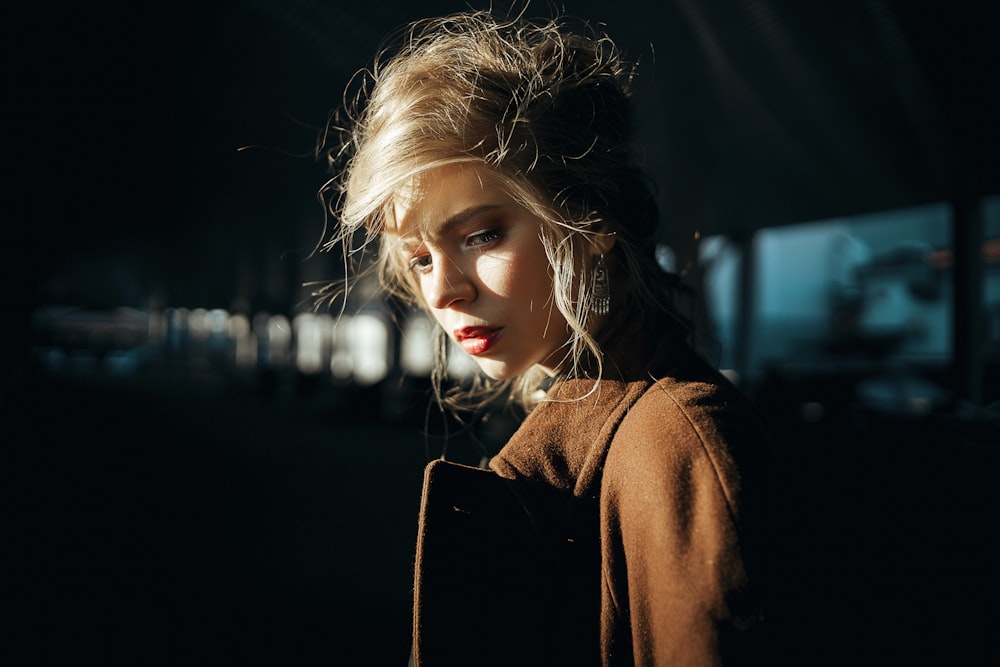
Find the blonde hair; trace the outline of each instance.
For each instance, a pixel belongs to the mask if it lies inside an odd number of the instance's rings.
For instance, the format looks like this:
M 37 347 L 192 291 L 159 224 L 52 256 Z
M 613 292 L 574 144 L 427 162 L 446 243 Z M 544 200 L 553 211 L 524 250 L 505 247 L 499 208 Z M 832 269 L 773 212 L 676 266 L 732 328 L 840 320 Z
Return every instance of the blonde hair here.
M 632 157 L 630 89 L 634 69 L 610 38 L 586 25 L 572 31 L 565 17 L 530 21 L 521 15 L 504 20 L 487 11 L 472 11 L 411 23 L 396 48 L 379 53 L 370 69 L 358 73 L 320 144 L 334 174 L 320 192 L 336 224 L 325 238 L 323 249 L 342 249 L 348 276 L 358 272 L 365 248 L 374 242 L 385 242 L 384 230 L 391 225 L 393 195 L 430 169 L 459 163 L 486 168 L 508 194 L 542 221 L 540 234 L 553 271 L 554 302 L 571 329 L 566 366 L 568 375 L 586 375 L 584 368 L 600 368 L 601 352 L 587 325 L 591 303 L 583 251 L 591 234 L 615 234 L 611 268 L 618 287 L 617 303 L 653 292 L 644 289 L 652 262 L 652 243 L 658 217 L 653 197 Z M 409 305 L 422 303 L 396 253 L 380 251 L 371 266 L 389 295 Z M 487 399 L 505 392 L 526 407 L 543 376 L 535 369 L 514 380 L 497 383 L 482 377 L 461 392 L 463 398 Z M 460 393 L 442 393 L 445 336 L 440 330 L 434 386 L 439 399 L 456 403 Z M 332 283 L 315 294 L 319 302 L 334 300 L 342 293 Z

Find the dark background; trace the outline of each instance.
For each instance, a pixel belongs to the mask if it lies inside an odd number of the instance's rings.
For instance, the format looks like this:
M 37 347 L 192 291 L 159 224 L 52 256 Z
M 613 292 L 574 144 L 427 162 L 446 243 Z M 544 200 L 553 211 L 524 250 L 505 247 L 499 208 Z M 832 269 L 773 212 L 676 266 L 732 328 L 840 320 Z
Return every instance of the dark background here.
M 312 155 L 318 133 L 352 73 L 367 63 L 385 34 L 412 19 L 464 7 L 464 3 L 232 0 L 223 2 L 7 4 L 3 10 L 3 386 L 3 599 L 12 619 L 0 634 L 16 665 L 402 665 L 409 650 L 410 571 L 423 463 L 440 450 L 443 425 L 424 422 L 418 391 L 408 418 L 386 418 L 387 388 L 313 387 L 287 377 L 276 386 L 168 363 L 138 377 L 53 376 L 32 364 L 32 316 L 40 305 L 71 305 L 98 310 L 178 306 L 292 313 L 304 302 L 302 283 L 334 271 L 326 256 L 304 261 L 319 239 L 323 214 L 314 196 L 326 173 Z M 638 89 L 640 142 L 661 188 L 665 240 L 690 262 L 696 233 L 747 236 L 760 227 L 946 200 L 960 205 L 999 191 L 996 23 L 991 3 L 902 1 L 601 3 L 565 2 L 566 11 L 601 24 L 642 62 Z M 764 407 L 790 457 L 807 471 L 795 479 L 806 497 L 788 556 L 789 652 L 806 664 L 985 663 L 999 656 L 995 644 L 995 422 L 949 414 L 915 422 L 874 415 L 824 423 L 821 431 L 795 423 L 783 393 L 775 392 Z M 837 379 L 815 378 L 815 390 L 837 401 Z M 457 435 L 451 451 L 475 460 L 479 450 Z

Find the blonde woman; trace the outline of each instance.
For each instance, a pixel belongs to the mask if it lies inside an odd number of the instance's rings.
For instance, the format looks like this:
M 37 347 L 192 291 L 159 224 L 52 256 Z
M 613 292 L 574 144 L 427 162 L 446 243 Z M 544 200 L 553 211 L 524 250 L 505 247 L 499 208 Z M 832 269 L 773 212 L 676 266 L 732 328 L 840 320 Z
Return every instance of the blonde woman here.
M 324 189 L 334 223 L 326 243 L 353 259 L 366 244 L 377 244 L 376 269 L 386 290 L 429 313 L 443 341 L 448 336 L 474 358 L 483 374 L 478 383 L 447 387 L 439 371 L 437 399 L 449 405 L 500 398 L 519 402 L 527 416 L 507 443 L 482 469 L 436 460 L 427 467 L 416 549 L 413 656 L 416 665 L 708 665 L 751 662 L 762 646 L 766 567 L 763 557 L 769 445 L 746 399 L 689 345 L 690 331 L 674 304 L 678 282 L 654 261 L 654 235 L 658 222 L 654 197 L 630 151 L 630 84 L 634 71 L 611 39 L 586 27 L 572 31 L 566 18 L 531 20 L 473 11 L 412 24 L 395 49 L 384 51 L 360 78 L 362 93 L 338 114 L 324 143 L 334 174 Z

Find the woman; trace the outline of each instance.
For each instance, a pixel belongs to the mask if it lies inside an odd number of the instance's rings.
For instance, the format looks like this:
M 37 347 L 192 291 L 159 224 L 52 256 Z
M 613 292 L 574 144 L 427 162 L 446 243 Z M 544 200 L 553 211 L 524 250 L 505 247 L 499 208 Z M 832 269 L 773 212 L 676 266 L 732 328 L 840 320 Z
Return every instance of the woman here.
M 427 467 L 416 556 L 413 661 L 419 665 L 697 665 L 751 662 L 759 650 L 766 574 L 763 552 L 768 445 L 746 400 L 689 345 L 690 332 L 674 305 L 675 282 L 657 266 L 652 253 L 658 214 L 651 193 L 629 151 L 631 68 L 610 39 L 586 29 L 570 32 L 564 19 L 535 22 L 474 11 L 416 23 L 391 57 L 377 60 L 345 124 L 346 140 L 329 149 L 335 176 L 324 190 L 338 224 L 326 247 L 343 247 L 349 259 L 370 241 L 380 244 L 375 267 L 387 291 L 425 309 L 446 335 L 474 358 L 485 377 L 445 392 L 442 371 L 435 374 L 440 401 L 509 399 L 524 407 L 527 417 L 485 470 L 437 460 Z

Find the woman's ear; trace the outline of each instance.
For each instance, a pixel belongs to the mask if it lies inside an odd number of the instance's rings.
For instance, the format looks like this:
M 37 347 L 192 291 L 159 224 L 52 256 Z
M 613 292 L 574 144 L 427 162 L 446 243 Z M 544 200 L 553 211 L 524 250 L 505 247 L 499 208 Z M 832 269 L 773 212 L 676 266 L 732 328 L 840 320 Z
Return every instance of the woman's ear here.
M 590 242 L 589 247 L 591 254 L 595 256 L 600 255 L 608 254 L 615 244 L 616 240 L 615 232 L 599 232 L 588 238 Z

